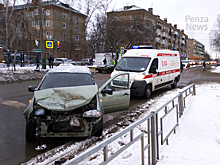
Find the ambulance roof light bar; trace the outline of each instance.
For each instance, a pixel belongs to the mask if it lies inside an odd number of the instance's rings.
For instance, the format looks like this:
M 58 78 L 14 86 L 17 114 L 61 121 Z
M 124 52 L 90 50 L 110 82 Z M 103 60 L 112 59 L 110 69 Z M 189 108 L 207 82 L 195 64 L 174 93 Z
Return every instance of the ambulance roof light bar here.
M 132 46 L 132 49 L 153 49 L 153 46 L 141 45 L 139 46 Z

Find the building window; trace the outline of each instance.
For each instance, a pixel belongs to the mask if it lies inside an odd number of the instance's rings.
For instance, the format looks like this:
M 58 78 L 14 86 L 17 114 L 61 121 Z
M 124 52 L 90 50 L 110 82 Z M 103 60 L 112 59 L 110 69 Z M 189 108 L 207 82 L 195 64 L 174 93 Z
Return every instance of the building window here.
M 39 24 L 39 20 L 37 18 L 35 21 L 35 26 L 38 26 Z
M 118 21 L 119 18 L 117 17 L 115 17 L 115 21 Z
M 29 12 L 27 12 L 25 16 L 27 18 L 29 18 Z
M 62 28 L 65 29 L 66 29 L 66 23 L 63 22 L 62 24 Z
M 80 48 L 78 44 L 76 44 L 76 50 L 80 50 Z
M 66 54 L 64 52 L 62 55 L 62 58 L 66 58 Z
M 79 31 L 79 26 L 76 26 L 76 31 Z
M 63 38 L 66 38 L 66 33 L 63 33 Z
M 78 54 L 76 54 L 76 59 L 78 59 Z
M 50 34 L 49 30 L 48 32 L 47 30 L 46 35 L 49 36 Z
M 62 18 L 66 18 L 66 13 L 62 13 Z
M 45 10 L 46 9 L 42 8 L 42 15 L 45 15 Z
M 76 35 L 76 41 L 79 41 L 79 35 Z
M 35 14 L 33 10 L 32 15 L 32 17 L 35 17 Z
M 130 18 L 130 20 L 134 20 L 134 15 L 131 15 Z
M 35 27 L 35 21 L 32 21 L 32 27 Z
M 49 16 L 50 14 L 50 10 L 46 10 L 46 15 Z
M 50 20 L 46 20 L 46 26 L 49 27 L 50 25 Z
M 76 23 L 77 25 L 79 21 L 79 17 L 76 17 Z

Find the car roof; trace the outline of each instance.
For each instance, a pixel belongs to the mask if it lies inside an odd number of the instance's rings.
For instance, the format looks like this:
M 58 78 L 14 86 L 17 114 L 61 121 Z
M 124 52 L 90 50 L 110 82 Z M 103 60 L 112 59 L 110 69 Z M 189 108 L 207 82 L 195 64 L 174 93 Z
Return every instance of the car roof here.
M 91 73 L 90 69 L 84 66 L 80 66 L 66 65 L 62 65 L 58 66 L 50 70 L 48 73 L 58 73 L 62 72 L 75 73 L 82 73 L 91 74 Z

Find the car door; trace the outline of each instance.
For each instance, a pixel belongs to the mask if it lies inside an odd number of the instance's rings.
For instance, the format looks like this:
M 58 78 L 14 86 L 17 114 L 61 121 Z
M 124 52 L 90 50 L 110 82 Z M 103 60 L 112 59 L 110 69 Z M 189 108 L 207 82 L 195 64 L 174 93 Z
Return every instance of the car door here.
M 130 82 L 129 73 L 120 73 L 115 75 L 107 81 L 104 85 L 99 88 L 99 94 L 100 100 L 104 109 L 104 112 L 105 114 L 119 111 L 126 110 L 129 108 L 130 98 Z

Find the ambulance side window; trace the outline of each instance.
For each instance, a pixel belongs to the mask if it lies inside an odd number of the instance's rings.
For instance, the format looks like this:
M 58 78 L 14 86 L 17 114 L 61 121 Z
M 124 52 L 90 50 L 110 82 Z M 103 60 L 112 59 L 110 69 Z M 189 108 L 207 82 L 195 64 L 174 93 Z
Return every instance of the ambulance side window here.
M 153 74 L 157 73 L 158 67 L 158 58 L 155 58 L 152 63 L 150 68 L 149 73 L 153 73 Z

